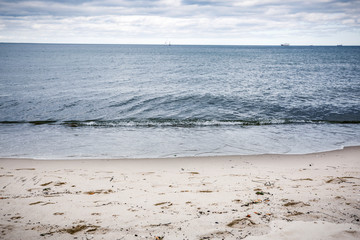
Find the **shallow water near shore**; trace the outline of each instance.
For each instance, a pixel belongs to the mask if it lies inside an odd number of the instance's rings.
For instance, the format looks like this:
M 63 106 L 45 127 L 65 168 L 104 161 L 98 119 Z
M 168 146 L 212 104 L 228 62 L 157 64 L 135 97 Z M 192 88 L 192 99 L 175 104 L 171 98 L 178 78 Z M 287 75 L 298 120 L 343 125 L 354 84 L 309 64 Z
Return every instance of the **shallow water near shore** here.
M 305 125 L 267 126 L 233 127 L 211 128 L 207 127 L 199 128 L 95 128 L 66 128 L 54 125 L 26 126 L 12 125 L 2 129 L 0 151 L 3 157 L 29 157 L 41 159 L 67 159 L 90 158 L 147 158 L 193 156 L 238 155 L 248 155 L 269 153 L 280 154 L 294 154 L 318 152 L 339 149 L 345 146 L 359 145 L 359 139 L 360 126 L 346 125 L 336 125 L 330 126 L 321 124 L 317 125 Z
M 71 159 L 76 158 L 124 158 L 223 155 L 279 153 L 307 153 L 338 149 L 345 146 L 360 145 L 360 47 L 305 47 L 255 46 L 167 46 L 135 45 L 76 45 L 42 44 L 0 44 L 0 157 L 22 157 Z

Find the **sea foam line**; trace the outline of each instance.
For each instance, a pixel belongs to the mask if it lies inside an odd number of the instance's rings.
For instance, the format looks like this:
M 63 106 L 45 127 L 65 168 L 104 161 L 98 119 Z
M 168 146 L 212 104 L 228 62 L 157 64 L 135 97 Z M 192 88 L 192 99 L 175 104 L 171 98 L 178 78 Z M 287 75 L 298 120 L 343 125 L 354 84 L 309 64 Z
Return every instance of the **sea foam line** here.
M 360 121 L 338 121 L 316 120 L 300 120 L 278 119 L 246 120 L 213 120 L 191 119 L 122 119 L 118 120 L 89 120 L 79 121 L 75 120 L 69 121 L 42 120 L 34 121 L 0 121 L 0 124 L 21 124 L 44 125 L 60 125 L 68 127 L 185 127 L 206 127 L 239 126 L 252 126 L 273 125 L 296 124 L 360 124 Z

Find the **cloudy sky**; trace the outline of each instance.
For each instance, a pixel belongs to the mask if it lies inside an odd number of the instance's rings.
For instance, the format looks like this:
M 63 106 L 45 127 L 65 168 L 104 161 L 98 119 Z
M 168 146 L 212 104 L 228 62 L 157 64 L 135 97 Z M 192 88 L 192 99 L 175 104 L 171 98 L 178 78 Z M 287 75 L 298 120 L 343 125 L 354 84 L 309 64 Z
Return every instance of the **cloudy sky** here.
M 360 0 L 102 0 L 0 0 L 0 42 L 37 42 L 60 43 L 129 43 L 162 44 L 169 40 L 173 44 L 227 44 L 276 45 L 287 42 L 293 45 L 332 45 L 336 44 L 353 45 L 360 45 Z

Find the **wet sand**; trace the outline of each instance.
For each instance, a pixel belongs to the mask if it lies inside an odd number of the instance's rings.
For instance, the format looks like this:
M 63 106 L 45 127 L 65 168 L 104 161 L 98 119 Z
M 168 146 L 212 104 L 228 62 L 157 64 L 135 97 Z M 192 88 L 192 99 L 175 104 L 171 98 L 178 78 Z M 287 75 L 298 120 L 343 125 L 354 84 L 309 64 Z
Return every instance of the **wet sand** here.
M 303 155 L 271 155 L 152 159 L 92 160 L 44 160 L 22 159 L 0 159 L 0 239 L 245 239 L 360 239 L 360 147 L 350 147 L 343 150 Z

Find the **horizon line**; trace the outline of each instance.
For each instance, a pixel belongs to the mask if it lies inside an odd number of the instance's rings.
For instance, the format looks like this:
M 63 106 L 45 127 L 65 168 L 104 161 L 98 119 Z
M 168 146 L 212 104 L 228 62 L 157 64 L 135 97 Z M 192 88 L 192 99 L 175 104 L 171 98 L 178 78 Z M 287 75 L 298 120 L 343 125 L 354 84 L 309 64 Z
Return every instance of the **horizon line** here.
M 134 45 L 165 46 L 169 46 L 168 44 L 160 43 L 67 43 L 41 42 L 0 42 L 0 44 L 37 44 L 58 45 Z M 281 46 L 284 43 L 274 44 L 189 44 L 173 44 L 173 42 L 170 46 Z M 291 44 L 288 46 L 284 46 L 282 47 L 301 46 L 323 47 L 329 46 L 348 47 L 356 47 L 360 46 L 360 45 L 335 44 L 326 44 L 322 45 L 316 44 Z

